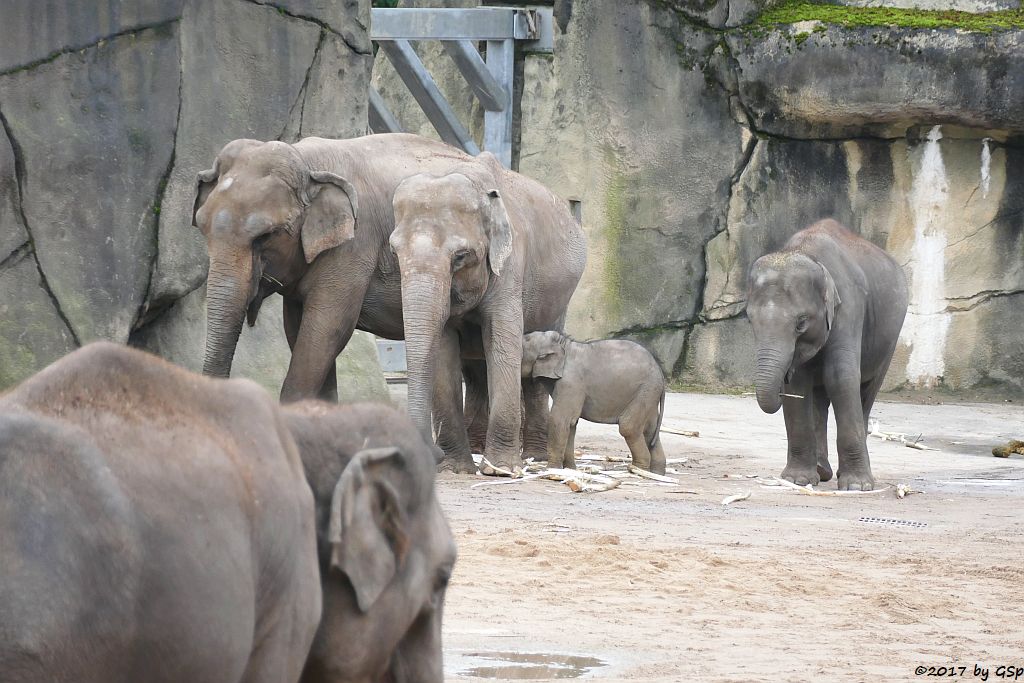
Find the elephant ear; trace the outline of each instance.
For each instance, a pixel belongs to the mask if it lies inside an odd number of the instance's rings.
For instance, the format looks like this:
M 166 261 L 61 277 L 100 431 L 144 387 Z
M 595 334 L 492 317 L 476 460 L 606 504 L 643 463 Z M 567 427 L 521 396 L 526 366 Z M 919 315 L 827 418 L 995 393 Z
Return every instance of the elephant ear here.
M 304 203 L 308 205 L 301 232 L 301 239 L 306 261 L 310 264 L 323 251 L 336 247 L 353 238 L 358 208 L 357 194 L 353 185 L 343 178 L 330 172 L 311 171 Z
M 512 250 L 512 232 L 511 223 L 500 193 L 496 189 L 492 189 L 488 191 L 489 205 L 489 214 L 487 222 L 487 228 L 489 240 L 488 257 L 491 271 L 498 276 Z
M 246 149 L 263 144 L 260 140 L 249 139 L 236 139 L 226 144 L 218 154 L 211 169 L 205 170 L 197 174 L 197 181 L 196 196 L 193 207 L 192 218 L 192 225 L 197 227 L 196 215 L 198 211 L 206 201 L 219 180 L 219 176 L 230 168 L 241 152 Z
M 402 566 L 409 543 L 408 523 L 397 491 L 387 475 L 396 471 L 391 462 L 403 463 L 399 449 L 392 447 L 369 449 L 358 452 L 344 470 L 335 488 L 331 503 L 328 534 L 331 551 L 330 565 L 346 575 L 353 588 L 360 611 L 365 613 L 380 596 Z
M 841 300 L 833 278 L 825 266 L 819 264 L 823 272 L 824 290 L 824 297 L 826 329 L 830 331 L 834 321 L 836 309 L 841 305 Z
M 538 358 L 533 367 L 532 375 L 535 379 L 541 377 L 559 380 L 563 375 L 566 362 L 566 340 L 559 337 L 546 339 L 547 345 L 542 350 L 545 355 Z

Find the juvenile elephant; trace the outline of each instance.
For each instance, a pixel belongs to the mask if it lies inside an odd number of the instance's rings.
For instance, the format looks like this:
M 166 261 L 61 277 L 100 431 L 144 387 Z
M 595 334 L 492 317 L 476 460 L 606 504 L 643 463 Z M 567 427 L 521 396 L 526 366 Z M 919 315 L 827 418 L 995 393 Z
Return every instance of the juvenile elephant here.
M 102 342 L 74 352 L 0 399 L 0 605 L 0 672 L 11 683 L 74 682 L 90 683 L 287 681 L 353 683 L 374 680 L 441 682 L 440 620 L 445 588 L 455 558 L 452 538 L 433 493 L 433 451 L 407 419 L 387 407 L 299 404 L 283 412 L 262 389 L 247 381 L 216 381 L 194 375 L 142 353 Z
M 574 442 L 578 419 L 607 424 L 618 424 L 620 433 L 627 442 L 635 466 L 659 474 L 665 474 L 666 457 L 659 439 L 665 400 L 665 378 L 657 362 L 645 348 L 629 340 L 604 340 L 580 343 L 556 331 L 529 333 L 524 337 L 521 376 L 536 378 L 551 394 L 552 404 L 548 424 L 548 463 L 550 468 L 575 467 Z
M 345 140 L 305 139 L 293 144 L 238 139 L 224 146 L 211 169 L 199 174 L 194 221 L 206 238 L 209 254 L 207 341 L 203 373 L 227 377 L 244 318 L 254 323 L 263 299 L 274 292 L 283 295 L 285 332 L 293 353 L 281 394 L 282 400 L 336 397 L 335 360 L 356 327 L 393 340 L 408 337 L 410 415 L 424 434 L 431 431 L 432 412 L 440 446 L 456 469 L 473 470 L 460 392 L 454 391 L 457 358 L 465 361 L 467 413 L 473 416 L 476 433 L 486 432 L 485 448 L 491 461 L 510 466 L 519 459 L 519 388 L 511 385 L 523 330 L 560 328 L 570 299 L 585 265 L 584 237 L 565 204 L 536 182 L 503 169 L 491 154 L 471 157 L 447 145 L 411 134 L 384 134 Z M 418 174 L 441 176 L 455 168 L 472 182 L 474 195 L 464 192 L 449 205 L 447 191 L 466 187 L 439 177 L 433 182 L 439 195 L 424 198 L 415 220 L 407 213 L 404 237 L 388 243 L 395 226 L 394 191 L 405 178 Z M 543 422 L 528 418 L 526 441 L 533 449 L 544 443 Z M 547 414 L 542 395 L 535 390 L 526 394 L 527 416 Z
M 866 444 L 867 420 L 895 349 L 908 305 L 907 283 L 901 268 L 887 253 L 828 218 L 795 234 L 780 251 L 760 257 L 750 268 L 747 312 L 755 335 L 757 368 L 755 377 L 758 405 L 769 414 L 783 407 L 788 440 L 787 464 L 781 477 L 800 485 L 814 484 L 831 479 L 826 430 L 829 405 L 835 407 L 839 459 L 838 482 L 839 490 L 871 490 L 874 485 Z

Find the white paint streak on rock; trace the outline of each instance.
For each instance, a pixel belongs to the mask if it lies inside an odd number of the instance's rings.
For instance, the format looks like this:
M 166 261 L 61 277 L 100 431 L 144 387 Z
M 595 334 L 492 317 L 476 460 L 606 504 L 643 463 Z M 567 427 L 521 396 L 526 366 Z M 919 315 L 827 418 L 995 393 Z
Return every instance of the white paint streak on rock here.
M 913 181 L 910 202 L 914 221 L 915 239 L 912 249 L 913 270 L 909 310 L 902 334 L 903 342 L 912 348 L 906 369 L 907 380 L 917 386 L 929 387 L 937 385 L 944 373 L 944 352 L 951 315 L 946 311 L 945 288 L 945 249 L 947 242 L 943 227 L 949 188 L 939 142 L 942 136 L 940 126 L 935 126 L 929 133 L 918 171 Z
M 991 150 L 990 147 L 991 138 L 985 137 L 982 142 L 980 181 L 980 186 L 983 198 L 986 198 L 989 191 L 990 185 Z

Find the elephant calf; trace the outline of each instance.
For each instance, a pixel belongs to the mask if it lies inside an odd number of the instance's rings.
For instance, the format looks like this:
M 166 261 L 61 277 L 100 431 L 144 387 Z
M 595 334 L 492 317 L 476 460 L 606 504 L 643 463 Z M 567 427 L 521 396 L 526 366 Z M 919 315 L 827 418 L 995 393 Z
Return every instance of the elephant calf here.
M 780 476 L 799 485 L 814 484 L 831 479 L 826 432 L 829 406 L 834 407 L 837 426 L 838 486 L 839 490 L 871 490 L 874 486 L 866 442 L 867 420 L 894 353 L 908 305 L 908 287 L 901 266 L 883 250 L 828 218 L 792 235 L 781 251 L 762 256 L 753 264 L 748 278 L 749 286 L 747 312 L 755 337 L 757 367 L 755 377 L 758 404 L 765 412 L 774 413 L 783 408 L 788 441 L 787 465 Z
M 456 555 L 452 537 L 434 494 L 435 451 L 406 417 L 385 406 L 344 407 L 302 403 L 283 409 L 251 381 L 205 379 L 140 352 L 104 342 L 75 351 L 0 398 L 0 678 L 9 683 L 285 683 L 353 683 L 373 680 L 442 682 L 440 623 L 445 590 Z
M 549 468 L 575 467 L 574 442 L 576 427 L 579 418 L 594 422 L 619 425 L 619 430 L 629 446 L 635 466 L 661 474 L 665 473 L 666 459 L 660 440 L 660 427 L 664 411 L 665 378 L 657 362 L 645 348 L 629 340 L 604 340 L 580 343 L 556 331 L 527 333 L 524 338 L 521 373 L 523 378 L 531 377 L 541 382 L 553 398 L 548 424 Z

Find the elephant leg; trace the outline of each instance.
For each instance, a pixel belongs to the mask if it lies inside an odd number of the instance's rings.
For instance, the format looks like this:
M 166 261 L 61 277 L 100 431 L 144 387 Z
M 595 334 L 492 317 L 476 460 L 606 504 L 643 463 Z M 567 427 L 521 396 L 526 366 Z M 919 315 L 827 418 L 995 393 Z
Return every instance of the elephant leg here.
M 638 399 L 634 399 L 619 418 L 619 433 L 625 440 L 631 453 L 633 466 L 651 472 L 652 460 L 652 455 L 648 447 L 648 442 L 646 434 L 648 418 L 650 413 L 645 401 Z
M 878 393 L 883 383 L 895 349 L 895 342 L 888 353 L 884 362 L 881 364 L 872 380 L 861 385 L 861 397 L 862 409 L 866 432 L 872 408 Z
M 826 389 L 831 400 L 837 424 L 838 478 L 838 490 L 872 490 L 874 486 L 866 442 L 866 425 L 861 393 L 859 349 L 828 359 L 825 370 Z
M 828 459 L 828 451 L 827 428 L 829 404 L 829 398 L 823 386 L 814 387 L 813 394 L 814 426 L 818 475 L 822 483 L 831 480 L 834 475 Z
M 548 416 L 547 430 L 548 438 L 548 449 L 547 456 L 549 468 L 556 469 L 575 466 L 573 450 L 576 426 L 583 404 L 583 397 L 564 393 L 556 397 Z
M 344 292 L 316 290 L 302 303 L 301 321 L 292 350 L 292 355 L 288 370 L 281 392 L 281 402 L 287 402 L 316 397 L 324 392 L 336 396 L 336 382 L 325 385 L 335 366 L 335 360 L 350 339 L 355 328 L 365 288 L 355 291 Z
M 464 418 L 466 422 L 470 449 L 474 453 L 484 453 L 488 424 L 488 408 L 487 371 L 485 362 L 481 360 L 462 360 L 462 370 L 465 381 L 465 401 Z
M 338 403 L 338 398 L 336 360 L 331 363 L 320 390 L 317 397 L 321 400 L 334 403 Z
M 573 420 L 570 425 L 567 442 L 564 450 L 563 461 L 563 467 L 574 469 L 576 468 L 575 457 L 575 447 L 574 447 L 576 431 L 578 420 Z
M 437 438 L 437 444 L 445 455 L 439 464 L 440 469 L 449 470 L 461 473 L 472 473 L 476 471 L 472 458 L 463 417 L 462 379 L 458 333 L 449 328 L 442 333 L 438 350 L 435 371 L 433 401 L 433 423 Z
M 489 403 L 488 428 L 484 454 L 490 463 L 513 472 L 521 471 L 522 461 L 520 444 L 521 426 L 521 376 L 523 321 L 521 302 L 517 299 L 501 308 L 499 303 L 483 327 L 483 338 L 487 372 Z
M 809 484 L 816 485 L 821 481 L 818 470 L 818 454 L 814 415 L 813 378 L 807 370 L 800 368 L 795 371 L 791 382 L 784 387 L 785 393 L 797 395 L 804 398 L 783 397 L 783 409 L 787 434 L 787 464 L 780 477 L 801 486 Z
M 548 393 L 540 382 L 527 378 L 522 380 L 523 399 L 525 406 L 525 416 L 523 428 L 523 458 L 533 458 L 538 461 L 547 457 L 547 437 Z
M 649 418 L 644 433 L 645 443 L 648 444 L 651 457 L 651 471 L 657 474 L 665 474 L 667 463 L 667 459 L 660 438 L 660 434 L 658 431 L 658 410 L 656 406 L 654 412 Z

